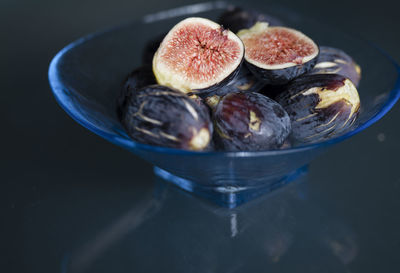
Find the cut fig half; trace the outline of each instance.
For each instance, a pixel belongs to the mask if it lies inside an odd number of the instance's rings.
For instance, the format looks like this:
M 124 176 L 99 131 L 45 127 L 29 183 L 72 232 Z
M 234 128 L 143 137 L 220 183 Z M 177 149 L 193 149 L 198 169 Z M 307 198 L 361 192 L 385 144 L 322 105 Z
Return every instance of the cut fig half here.
M 314 66 L 317 60 L 319 53 L 319 49 L 315 42 L 304 34 L 296 30 L 285 27 L 269 27 L 268 23 L 262 22 L 257 22 L 254 26 L 249 29 L 239 31 L 238 35 L 245 45 L 245 57 L 246 63 L 251 71 L 259 78 L 269 84 L 277 85 L 284 84 L 297 77 L 311 70 Z
M 214 90 L 219 87 L 226 85 L 235 77 L 244 58 L 244 46 L 241 40 L 232 32 L 226 29 L 214 22 L 207 19 L 195 17 L 191 17 L 184 20 L 174 26 L 163 40 L 153 58 L 153 71 L 158 83 L 175 88 L 185 93 L 196 91 Z

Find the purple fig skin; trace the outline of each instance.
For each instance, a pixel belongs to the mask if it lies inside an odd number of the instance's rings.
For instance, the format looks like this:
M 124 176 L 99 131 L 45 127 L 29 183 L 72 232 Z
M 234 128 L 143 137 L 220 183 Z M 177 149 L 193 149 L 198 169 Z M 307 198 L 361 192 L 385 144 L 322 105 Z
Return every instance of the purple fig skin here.
M 249 69 L 258 79 L 266 84 L 271 85 L 282 85 L 286 84 L 290 81 L 312 70 L 315 65 L 317 61 L 318 56 L 311 60 L 302 64 L 281 69 L 269 70 L 263 69 L 248 62 L 245 63 Z
M 203 111 L 208 113 L 211 114 L 211 110 L 213 110 L 208 106 L 206 101 L 200 97 L 194 94 L 188 94 L 188 97 L 201 108 L 203 109 Z
M 155 85 L 151 85 L 141 89 L 129 96 L 125 109 L 122 115 L 122 123 L 133 140 L 146 144 L 154 145 L 172 148 L 201 151 L 209 148 L 213 131 L 213 128 L 208 109 L 200 106 L 198 101 L 193 100 L 186 95 L 179 91 L 165 86 Z
M 126 78 L 117 98 L 117 114 L 120 119 L 123 111 L 124 112 L 128 98 L 134 93 L 140 89 L 144 87 L 149 85 L 156 84 L 156 80 L 152 71 L 151 66 L 142 66 L 132 71 L 127 78 Z
M 288 136 L 291 130 L 290 118 L 284 109 L 276 102 L 258 93 L 248 92 L 234 92 L 228 94 L 223 97 L 216 107 L 213 115 L 215 134 L 215 141 L 219 147 L 226 151 L 255 151 L 273 149 L 279 148 L 284 142 Z
M 217 22 L 230 30 L 235 33 L 242 29 L 246 29 L 251 27 L 257 22 L 268 22 L 272 26 L 285 26 L 285 24 L 279 19 L 269 15 L 260 13 L 256 11 L 252 10 L 246 10 L 239 7 L 230 7 L 218 18 Z
M 265 84 L 261 81 L 256 78 L 248 69 L 245 65 L 242 65 L 237 76 L 232 82 L 227 85 L 213 91 L 208 91 L 195 93 L 202 98 L 206 105 L 208 105 L 211 110 L 214 110 L 220 99 L 225 95 L 229 93 L 242 91 L 245 92 L 257 92 L 261 90 Z
M 197 93 L 201 94 L 202 93 L 210 93 L 215 92 L 229 85 L 233 84 L 235 80 L 239 73 L 241 67 L 243 66 L 244 58 L 242 58 L 242 60 L 235 70 L 221 81 L 213 85 L 206 88 L 202 89 L 193 90 L 193 93 Z
M 223 96 L 216 95 L 212 95 L 212 96 L 205 97 L 204 100 L 205 104 L 208 106 L 212 113 L 213 112 L 214 112 L 218 104 Z
M 361 77 L 361 68 L 352 58 L 342 50 L 333 47 L 321 46 L 320 49 L 320 54 L 317 62 L 313 69 L 308 74 L 338 74 L 348 78 L 353 82 L 356 87 L 358 87 Z
M 278 95 L 286 90 L 286 85 L 266 85 L 258 92 L 274 100 L 276 100 L 276 98 Z
M 360 102 L 357 90 L 353 83 L 349 79 L 337 74 L 317 74 L 313 75 L 305 75 L 294 80 L 285 86 L 285 90 L 276 97 L 277 102 L 280 103 L 290 116 L 292 124 L 292 138 L 296 141 L 302 143 L 308 143 L 321 141 L 338 135 L 350 129 L 357 117 L 360 107 Z
M 226 85 L 211 91 L 196 92 L 197 95 L 203 98 L 205 98 L 216 95 L 221 97 L 229 93 L 234 92 L 244 91 L 251 92 L 258 92 L 265 84 L 254 76 L 243 63 L 238 72 L 238 73 L 233 80 L 232 80 Z

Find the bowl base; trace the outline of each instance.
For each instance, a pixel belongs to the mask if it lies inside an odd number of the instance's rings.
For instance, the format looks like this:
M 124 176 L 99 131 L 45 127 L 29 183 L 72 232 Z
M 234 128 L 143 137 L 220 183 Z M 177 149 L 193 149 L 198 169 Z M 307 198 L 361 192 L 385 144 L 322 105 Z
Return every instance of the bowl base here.
M 266 180 L 261 186 L 253 187 L 241 187 L 227 186 L 211 187 L 203 186 L 191 181 L 177 176 L 156 166 L 154 168 L 154 173 L 162 179 L 171 183 L 188 192 L 200 197 L 208 199 L 223 207 L 233 208 L 252 200 L 264 194 L 269 193 L 302 177 L 308 173 L 308 165 L 306 165 L 280 178 Z

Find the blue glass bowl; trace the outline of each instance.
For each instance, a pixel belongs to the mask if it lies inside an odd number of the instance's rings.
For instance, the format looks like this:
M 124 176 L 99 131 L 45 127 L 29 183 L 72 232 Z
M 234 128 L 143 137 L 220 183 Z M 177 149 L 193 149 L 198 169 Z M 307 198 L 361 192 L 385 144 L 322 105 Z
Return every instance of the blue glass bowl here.
M 282 7 L 260 6 L 251 8 L 270 13 L 285 21 L 289 26 L 299 29 L 314 39 L 318 44 L 341 48 L 353 57 L 362 67 L 362 78 L 359 89 L 362 105 L 359 117 L 351 130 L 340 136 L 322 142 L 285 149 L 254 152 L 196 152 L 159 147 L 138 143 L 130 139 L 118 120 L 115 109 L 115 100 L 123 81 L 129 72 L 140 65 L 143 47 L 147 41 L 167 31 L 179 21 L 186 17 L 194 15 L 214 19 L 226 8 L 227 4 L 222 2 L 213 2 L 192 5 L 148 15 L 139 21 L 79 39 L 61 50 L 52 60 L 49 70 L 49 78 L 56 100 L 71 117 L 88 129 L 111 142 L 128 150 L 154 165 L 156 174 L 188 191 L 213 200 L 222 205 L 232 207 L 286 184 L 305 172 L 308 164 L 328 147 L 350 137 L 366 128 L 381 118 L 395 103 L 400 96 L 399 66 L 377 48 L 364 41 L 330 27 L 302 17 Z

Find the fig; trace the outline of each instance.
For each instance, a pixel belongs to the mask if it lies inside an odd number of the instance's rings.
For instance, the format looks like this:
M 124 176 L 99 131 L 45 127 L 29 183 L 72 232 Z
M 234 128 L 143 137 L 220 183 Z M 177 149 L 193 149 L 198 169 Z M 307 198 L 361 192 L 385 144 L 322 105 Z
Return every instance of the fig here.
M 204 18 L 191 17 L 183 20 L 173 27 L 166 36 L 155 54 L 153 60 L 153 71 L 158 83 L 164 85 L 177 89 L 185 93 L 196 91 L 201 91 L 214 90 L 229 83 L 235 76 L 238 72 L 244 57 L 244 47 L 242 42 L 235 34 L 212 21 Z
M 260 93 L 274 100 L 275 100 L 276 96 L 285 91 L 286 89 L 286 85 L 264 85 L 259 92 Z
M 239 30 L 251 28 L 255 23 L 260 22 L 266 22 L 270 24 L 268 25 L 275 26 L 283 26 L 284 24 L 282 21 L 272 16 L 268 15 L 252 10 L 246 10 L 242 8 L 238 7 L 231 6 L 221 15 L 217 21 L 220 24 L 229 29 L 236 34 Z
M 228 151 L 254 151 L 279 148 L 284 142 L 288 136 L 291 130 L 290 118 L 284 109 L 276 102 L 258 93 L 246 92 L 241 92 L 230 93 L 224 96 L 217 105 L 213 114 L 213 118 L 215 133 L 215 141 L 218 146 Z
M 232 82 L 226 86 L 220 88 L 215 90 L 195 93 L 204 100 L 205 104 L 209 106 L 212 111 L 218 103 L 222 96 L 232 92 L 246 91 L 247 92 L 257 92 L 262 89 L 265 84 L 261 81 L 256 78 L 246 67 L 247 66 L 242 66 L 240 69 L 238 74 Z
M 156 84 L 156 80 L 152 71 L 151 66 L 143 66 L 134 70 L 129 74 L 125 80 L 123 85 L 117 98 L 117 111 L 118 117 L 121 117 L 123 111 L 126 105 L 127 99 L 130 95 L 136 92 L 141 88 L 149 85 Z
M 304 75 L 294 80 L 287 85 L 284 92 L 280 93 L 276 98 L 277 102 L 280 103 L 290 116 L 292 123 L 292 135 L 295 140 L 303 143 L 320 141 L 332 137 L 341 133 L 350 128 L 356 119 L 360 108 L 360 101 L 358 92 L 351 80 L 341 75 L 335 74 L 315 74 L 313 75 Z
M 211 110 L 213 112 L 220 101 L 222 97 L 223 96 L 215 95 L 210 95 L 212 96 L 205 97 L 204 100 L 205 103 Z
M 203 98 L 204 98 L 216 95 L 220 97 L 227 94 L 227 93 L 239 91 L 257 92 L 266 84 L 262 81 L 258 80 L 249 70 L 246 66 L 242 66 L 239 71 L 235 78 L 227 85 L 214 90 L 208 91 L 196 92 L 194 93 Z
M 237 35 L 242 39 L 245 47 L 245 61 L 251 72 L 267 84 L 278 85 L 284 84 L 297 77 L 310 71 L 316 63 L 319 52 L 319 49 L 312 39 L 311 39 L 304 34 L 294 29 L 283 27 L 270 27 L 266 22 L 258 22 L 252 28 L 239 31 Z
M 145 45 L 142 56 L 142 63 L 145 65 L 149 65 L 151 66 L 153 58 L 155 53 L 159 47 L 162 41 L 166 35 L 166 33 L 164 33 L 148 41 Z
M 205 107 L 200 107 L 198 103 L 181 92 L 165 86 L 157 85 L 150 85 L 139 90 L 131 94 L 128 98 L 125 109 L 122 115 L 122 123 L 133 140 L 147 144 L 174 148 L 198 151 L 206 149 L 210 143 L 211 137 L 213 132 L 213 128 L 208 111 Z
M 309 73 L 312 74 L 339 74 L 350 79 L 354 84 L 357 88 L 361 77 L 361 69 L 359 65 L 347 54 L 343 51 L 339 49 L 325 46 L 320 46 L 320 54 L 317 63 L 314 67 Z
M 188 97 L 201 108 L 203 109 L 203 111 L 210 113 L 210 109 L 211 108 L 207 107 L 206 101 L 195 94 L 188 94 Z

